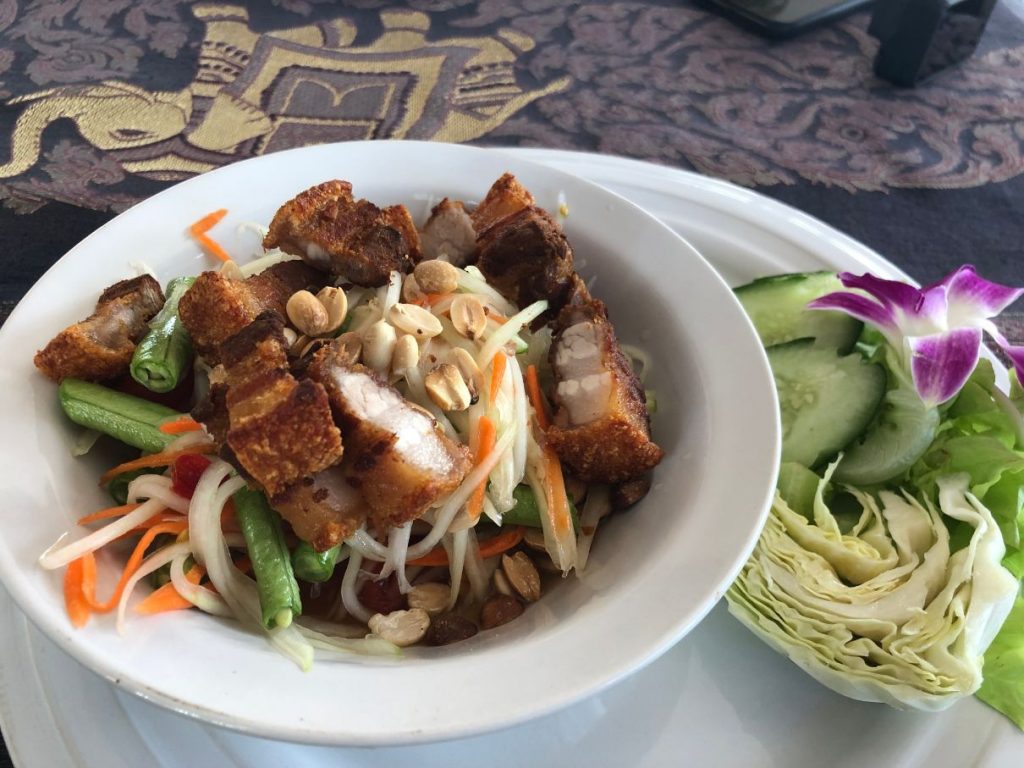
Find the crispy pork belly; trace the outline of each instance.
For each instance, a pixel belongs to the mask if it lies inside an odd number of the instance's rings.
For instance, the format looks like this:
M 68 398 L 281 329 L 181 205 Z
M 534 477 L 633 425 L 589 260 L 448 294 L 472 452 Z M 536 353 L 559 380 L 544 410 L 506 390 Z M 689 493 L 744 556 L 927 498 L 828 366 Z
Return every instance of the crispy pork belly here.
M 227 374 L 226 402 L 229 420 L 226 443 L 240 467 L 273 498 L 289 487 L 337 463 L 342 457 L 341 435 L 334 422 L 326 392 L 320 384 L 309 380 L 296 380 L 288 370 L 287 343 L 283 334 L 283 323 L 277 315 L 267 312 L 226 341 L 221 349 Z
M 491 187 L 485 197 L 477 206 L 471 214 L 472 223 L 476 232 L 481 233 L 500 220 L 509 216 L 521 210 L 535 205 L 535 200 L 529 191 L 525 189 L 511 173 L 504 173 Z
M 507 216 L 480 233 L 477 242 L 478 253 L 477 266 L 491 284 L 510 301 L 522 307 L 542 298 L 551 302 L 551 312 L 557 312 L 565 301 L 575 278 L 572 250 L 558 223 L 541 208 L 529 207 Z
M 402 204 L 382 209 L 365 200 L 354 200 L 351 183 L 336 180 L 322 183 L 303 192 L 280 208 L 274 217 L 263 243 L 266 248 L 278 247 L 288 253 L 298 255 L 314 266 L 362 286 L 380 286 L 387 282 L 391 271 L 408 272 L 420 258 L 419 238 L 408 210 Z
M 316 551 L 323 551 L 334 546 L 350 536 L 366 521 L 368 508 L 360 492 L 349 484 L 342 467 L 331 467 L 298 482 L 269 499 L 271 506 L 289 521 L 298 537 L 310 543 Z
M 472 261 L 476 248 L 476 231 L 471 216 L 466 211 L 462 203 L 446 198 L 434 207 L 420 235 L 423 258 L 447 261 L 460 267 Z
M 346 469 L 349 482 L 360 489 L 377 525 L 382 528 L 403 524 L 420 516 L 432 505 L 456 489 L 472 466 L 468 448 L 447 437 L 428 413 L 409 402 L 397 391 L 364 366 L 349 363 L 345 352 L 332 345 L 320 351 L 309 368 L 309 375 L 326 387 L 333 407 L 342 427 L 346 448 Z
M 585 304 L 567 307 L 558 318 L 559 331 L 552 345 L 550 356 L 555 379 L 554 400 L 558 407 L 553 423 L 547 434 L 548 440 L 562 461 L 581 479 L 591 482 L 620 483 L 641 477 L 661 460 L 663 452 L 651 439 L 644 391 L 620 349 L 603 303 L 592 300 Z
M 201 273 L 193 285 L 182 297 L 179 304 L 179 315 L 199 354 L 211 364 L 219 361 L 219 346 L 230 337 L 243 329 L 264 311 L 270 311 L 284 318 L 287 300 L 295 292 L 305 289 L 317 290 L 325 284 L 324 274 L 299 261 L 288 261 L 279 263 L 245 280 L 234 280 L 212 271 Z
M 100 296 L 94 312 L 90 317 L 63 330 L 35 355 L 34 362 L 37 368 L 55 382 L 67 378 L 77 378 L 93 381 L 102 381 L 117 377 L 127 372 L 137 344 L 147 332 L 149 320 L 163 307 L 164 297 L 158 282 L 149 275 L 143 275 L 132 279 L 121 281 L 107 288 Z

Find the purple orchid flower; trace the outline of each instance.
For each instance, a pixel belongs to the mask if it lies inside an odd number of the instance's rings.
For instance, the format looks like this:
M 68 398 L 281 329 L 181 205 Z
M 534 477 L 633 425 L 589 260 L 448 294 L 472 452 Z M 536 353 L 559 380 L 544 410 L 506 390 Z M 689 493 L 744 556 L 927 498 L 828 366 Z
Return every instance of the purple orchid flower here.
M 843 272 L 838 276 L 845 286 L 858 292 L 836 292 L 822 297 L 807 305 L 812 309 L 839 310 L 877 327 L 900 354 L 923 401 L 930 406 L 938 405 L 958 393 L 973 371 L 979 358 L 983 332 L 992 337 L 1012 361 L 1019 379 L 1024 381 L 1024 346 L 1012 346 L 990 320 L 1024 293 L 1024 288 L 1013 288 L 990 282 L 978 276 L 973 266 L 965 265 L 938 282 L 921 289 L 901 282 L 881 279 L 868 274 L 859 276 Z

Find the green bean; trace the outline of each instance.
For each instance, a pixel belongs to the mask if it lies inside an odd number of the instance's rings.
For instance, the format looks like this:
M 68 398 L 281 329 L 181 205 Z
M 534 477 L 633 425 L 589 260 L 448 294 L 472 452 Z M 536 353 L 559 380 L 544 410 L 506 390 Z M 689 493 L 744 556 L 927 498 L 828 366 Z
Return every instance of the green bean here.
M 165 468 L 154 467 L 150 467 L 125 472 L 115 476 L 107 483 L 106 488 L 107 492 L 117 504 L 122 505 L 127 503 L 128 487 L 132 480 L 141 475 L 146 474 L 159 474 Z
M 341 543 L 321 552 L 317 552 L 308 542 L 300 541 L 291 554 L 291 561 L 296 577 L 302 581 L 319 583 L 328 581 L 333 574 L 341 547 Z
M 279 517 L 270 507 L 262 493 L 244 488 L 233 494 L 236 515 L 246 542 L 258 588 L 263 625 L 268 629 L 288 626 L 295 615 L 301 614 L 301 598 L 284 538 Z
M 509 510 L 502 514 L 502 524 L 519 525 L 541 528 L 542 524 L 537 500 L 531 488 L 526 485 L 519 485 L 512 491 L 516 504 Z M 574 529 L 579 530 L 579 517 L 575 506 L 570 498 L 569 503 L 570 514 L 573 521 Z
M 178 302 L 194 281 L 195 277 L 181 277 L 171 280 L 168 285 L 165 305 L 149 323 L 150 330 L 136 347 L 130 367 L 131 377 L 149 390 L 160 393 L 168 392 L 174 389 L 188 370 L 193 352 L 192 340 L 178 315 Z
M 159 425 L 164 421 L 183 416 L 170 408 L 90 382 L 69 378 L 62 381 L 59 387 L 59 401 L 66 415 L 76 424 L 99 431 L 146 452 L 157 452 L 162 450 L 176 437 L 159 431 Z

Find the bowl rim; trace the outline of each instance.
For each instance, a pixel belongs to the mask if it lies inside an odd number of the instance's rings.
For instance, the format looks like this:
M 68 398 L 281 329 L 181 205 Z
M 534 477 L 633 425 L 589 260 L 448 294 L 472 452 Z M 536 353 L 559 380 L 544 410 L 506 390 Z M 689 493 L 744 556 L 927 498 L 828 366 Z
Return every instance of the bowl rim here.
M 731 558 L 718 585 L 675 621 L 672 629 L 647 644 L 646 651 L 611 669 L 604 669 L 583 686 L 547 697 L 546 703 L 496 722 L 454 723 L 428 731 L 414 729 L 360 738 L 359 734 L 327 732 L 282 724 L 273 725 L 238 717 L 172 696 L 158 688 L 122 675 L 116 662 L 88 653 L 65 628 L 55 625 L 53 612 L 46 614 L 23 592 L 18 570 L 4 548 L 0 547 L 0 575 L 17 605 L 43 633 L 80 663 L 124 689 L 161 706 L 210 723 L 261 736 L 308 743 L 359 745 L 407 744 L 462 737 L 511 726 L 543 715 L 601 690 L 656 658 L 695 626 L 717 602 L 752 551 L 770 506 L 779 460 L 780 447 L 777 407 L 773 407 L 769 428 L 770 435 L 765 476 L 772 480 L 761 489 L 759 514 L 744 539 L 742 549 Z M 385 152 L 389 146 L 405 151 L 464 154 L 468 157 L 498 156 L 515 169 L 528 168 L 547 177 L 561 178 L 610 200 L 646 219 L 645 225 L 660 231 L 705 267 L 731 297 L 726 284 L 688 242 L 650 214 L 615 193 L 579 177 L 493 148 L 488 149 L 423 142 L 369 141 L 304 147 L 245 160 L 175 184 L 107 222 L 57 260 L 28 292 L 0 331 L 0 345 L 5 345 L 11 328 L 16 328 L 22 309 L 38 299 L 41 283 L 98 241 L 103 242 L 117 227 L 137 217 L 157 212 L 169 197 L 234 174 L 276 164 L 303 154 L 329 151 L 356 152 Z M 748 379 L 771 377 L 767 362 L 758 342 L 759 355 L 749 362 Z M 737 301 L 732 300 L 751 337 L 757 340 L 752 327 L 742 314 Z M 769 401 L 776 406 L 774 389 L 770 387 Z

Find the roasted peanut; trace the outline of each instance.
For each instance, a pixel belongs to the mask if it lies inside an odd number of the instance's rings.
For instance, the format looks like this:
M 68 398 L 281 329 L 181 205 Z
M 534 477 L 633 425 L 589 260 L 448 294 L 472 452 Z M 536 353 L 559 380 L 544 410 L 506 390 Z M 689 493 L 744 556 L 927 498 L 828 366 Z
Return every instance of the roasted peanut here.
M 401 295 L 405 302 L 414 303 L 419 301 L 425 298 L 425 294 L 418 284 L 414 275 L 411 274 L 406 276 L 403 282 Z
M 232 260 L 224 262 L 219 271 L 219 275 L 229 280 L 243 280 L 246 278 L 237 263 Z
M 433 582 L 415 585 L 407 595 L 408 603 L 410 608 L 418 608 L 427 612 L 431 617 L 439 615 L 447 609 L 450 595 L 450 587 L 445 584 Z
M 346 318 L 348 307 L 347 296 L 341 288 L 330 286 L 321 289 L 315 296 L 325 308 L 327 315 L 327 321 L 324 333 L 331 333 L 340 328 Z
M 302 290 L 292 294 L 286 305 L 286 313 L 293 326 L 301 332 L 309 336 L 318 336 L 326 331 L 328 320 L 328 314 L 323 304 L 310 291 Z
M 431 619 L 425 610 L 418 608 L 412 608 L 408 610 L 398 610 L 385 615 L 379 613 L 372 616 L 368 622 L 369 629 L 381 638 L 401 647 L 412 645 L 420 641 L 426 635 Z
M 446 262 L 437 260 L 430 260 L 419 263 L 414 270 L 414 274 L 418 287 L 425 293 L 447 294 L 455 291 L 458 286 L 458 273 L 455 267 Z
M 471 395 L 459 371 L 453 365 L 445 363 L 435 367 L 425 378 L 424 383 L 428 395 L 434 403 L 444 411 L 462 411 L 469 407 L 472 401 Z
M 362 334 L 350 331 L 340 335 L 334 340 L 333 345 L 339 349 L 344 359 L 350 363 L 354 363 L 358 361 L 362 353 L 363 347 Z
M 493 576 L 494 586 L 497 592 L 503 595 L 509 596 L 513 595 L 513 591 L 503 571 L 500 568 L 495 571 Z
M 522 552 L 517 552 L 512 556 L 502 554 L 502 568 L 513 590 L 526 601 L 533 602 L 540 598 L 540 578 L 536 567 L 527 555 Z
M 417 366 L 419 359 L 419 347 L 415 337 L 409 334 L 404 334 L 398 337 L 393 354 L 391 366 L 393 372 L 399 374 L 409 369 Z
M 530 548 L 542 552 L 546 552 L 544 533 L 541 529 L 529 527 L 525 529 L 523 543 Z
M 487 630 L 508 623 L 522 614 L 524 610 L 523 605 L 513 597 L 505 595 L 495 595 L 487 600 L 482 607 L 481 614 L 481 629 Z
M 441 646 L 465 640 L 477 634 L 479 628 L 472 621 L 460 615 L 449 613 L 437 617 L 433 619 L 426 636 L 426 642 L 433 646 Z
M 299 337 L 297 333 L 292 329 L 287 327 L 283 329 L 283 335 L 290 350 L 295 346 Z
M 369 367 L 379 373 L 386 373 L 389 367 L 397 341 L 397 335 L 394 327 L 383 321 L 377 321 L 362 333 L 362 348 L 363 362 Z
M 414 304 L 398 303 L 391 307 L 388 313 L 387 320 L 398 329 L 421 339 L 431 338 L 440 334 L 443 328 L 440 320 L 429 311 Z
M 467 295 L 458 295 L 452 302 L 449 312 L 452 323 L 456 331 L 461 335 L 471 340 L 475 340 L 483 333 L 487 323 L 487 316 L 482 303 L 476 297 Z
M 449 354 L 449 360 L 458 370 L 470 392 L 471 398 L 474 402 L 484 387 L 483 374 L 472 355 L 464 349 L 455 346 Z

